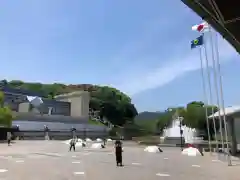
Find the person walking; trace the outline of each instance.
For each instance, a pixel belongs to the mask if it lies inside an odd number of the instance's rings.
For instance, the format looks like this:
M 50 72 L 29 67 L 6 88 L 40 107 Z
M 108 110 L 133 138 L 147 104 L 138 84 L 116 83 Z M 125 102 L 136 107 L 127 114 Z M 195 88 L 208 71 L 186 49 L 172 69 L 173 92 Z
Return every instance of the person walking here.
M 69 152 L 70 151 L 73 149 L 75 152 L 76 139 L 75 138 L 71 139 L 70 144 Z
M 116 162 L 117 166 L 123 166 L 122 161 L 122 153 L 123 151 L 122 146 L 122 142 L 120 140 L 116 140 L 118 141 L 115 141 L 115 148 Z

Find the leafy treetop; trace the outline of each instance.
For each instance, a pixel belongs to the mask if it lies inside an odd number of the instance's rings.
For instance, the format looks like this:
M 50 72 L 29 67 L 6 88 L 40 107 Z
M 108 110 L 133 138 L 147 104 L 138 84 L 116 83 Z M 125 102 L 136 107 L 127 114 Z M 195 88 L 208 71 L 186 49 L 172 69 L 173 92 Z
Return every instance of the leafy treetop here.
M 164 128 L 167 128 L 172 122 L 172 120 L 177 118 L 178 116 L 183 117 L 183 122 L 181 122 L 189 127 L 198 129 L 203 131 L 206 136 L 207 134 L 207 126 L 206 115 L 209 116 L 214 113 L 218 111 L 218 109 L 216 106 L 212 106 L 206 105 L 203 102 L 199 101 L 192 101 L 194 102 L 190 102 L 184 107 L 173 107 L 167 108 L 165 112 L 161 113 L 157 119 L 155 120 L 149 120 L 143 124 L 143 123 L 135 121 L 137 122 L 135 123 L 142 125 L 147 129 L 150 127 L 151 130 L 156 132 L 156 130 L 162 132 Z M 214 130 L 213 120 L 209 120 L 210 135 L 212 139 L 213 138 Z M 219 127 L 219 123 L 216 123 L 216 129 L 220 128 Z
M 13 115 L 11 109 L 5 106 L 4 105 L 4 96 L 3 92 L 0 92 L 0 125 L 3 125 L 7 127 L 11 127 L 13 118 Z

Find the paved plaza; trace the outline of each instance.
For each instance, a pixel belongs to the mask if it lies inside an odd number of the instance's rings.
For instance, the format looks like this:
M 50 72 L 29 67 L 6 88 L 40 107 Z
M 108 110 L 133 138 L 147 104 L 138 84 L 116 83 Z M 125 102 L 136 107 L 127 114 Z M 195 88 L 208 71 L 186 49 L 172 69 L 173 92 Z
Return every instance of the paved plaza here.
M 237 165 L 230 167 L 225 163 L 217 161 L 215 156 L 211 156 L 207 154 L 203 157 L 190 157 L 182 155 L 179 148 L 163 148 L 163 153 L 148 153 L 143 151 L 144 147 L 136 145 L 132 143 L 125 143 L 123 157 L 124 167 L 116 167 L 115 158 L 113 151 L 113 144 L 109 143 L 107 148 L 103 149 L 77 148 L 75 152 L 68 152 L 68 145 L 65 144 L 59 141 L 18 141 L 9 147 L 5 144 L 0 144 L 0 180 L 76 180 L 84 179 L 89 180 L 129 180 L 133 179 L 140 180 L 163 180 L 165 179 L 174 180 L 237 180 L 238 178 L 237 173 L 240 169 Z

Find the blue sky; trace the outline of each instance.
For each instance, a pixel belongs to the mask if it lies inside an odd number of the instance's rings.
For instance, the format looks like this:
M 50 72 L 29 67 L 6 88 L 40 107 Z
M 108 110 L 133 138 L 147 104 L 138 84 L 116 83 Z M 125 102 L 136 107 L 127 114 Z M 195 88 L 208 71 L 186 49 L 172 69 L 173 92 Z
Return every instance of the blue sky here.
M 203 96 L 201 83 L 199 55 L 197 50 L 190 50 L 190 41 L 199 35 L 191 30 L 191 26 L 201 22 L 200 18 L 180 1 L 158 0 L 143 1 L 135 0 L 123 0 L 119 1 L 107 0 L 96 0 L 92 1 L 74 0 L 69 1 L 63 0 L 8 1 L 0 1 L 0 57 L 1 61 L 0 78 L 9 80 L 18 79 L 26 81 L 47 83 L 58 82 L 69 84 L 88 83 L 113 86 L 129 94 L 139 111 L 149 110 L 150 111 L 163 110 L 170 106 L 183 105 L 192 100 L 202 100 Z M 225 102 L 227 106 L 239 104 L 239 97 L 240 87 L 238 81 L 240 60 L 235 50 L 220 38 L 219 43 L 220 58 L 223 77 Z M 216 103 L 216 97 L 213 102 Z

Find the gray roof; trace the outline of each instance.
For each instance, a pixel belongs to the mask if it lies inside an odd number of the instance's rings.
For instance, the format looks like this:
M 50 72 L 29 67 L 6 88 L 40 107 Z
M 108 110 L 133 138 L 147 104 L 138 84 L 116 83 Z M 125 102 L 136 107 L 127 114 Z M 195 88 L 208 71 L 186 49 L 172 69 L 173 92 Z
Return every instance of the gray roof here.
M 230 106 L 232 107 L 227 107 L 224 109 L 225 111 L 225 115 L 228 116 L 233 115 L 240 112 L 240 106 Z M 222 115 L 223 117 L 224 113 L 223 108 L 222 110 L 221 108 L 221 110 L 209 116 L 209 118 L 218 117 L 219 117 L 219 112 L 221 117 Z

